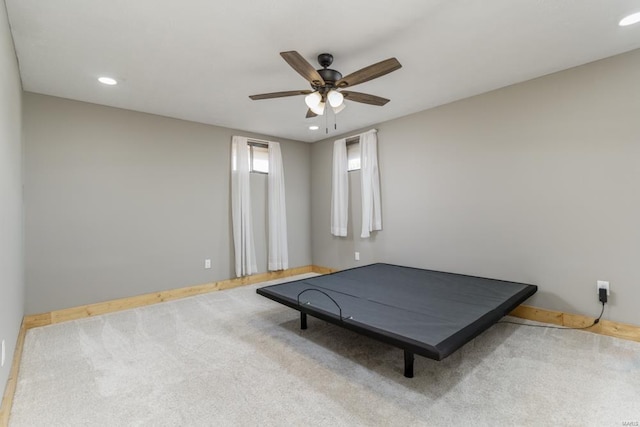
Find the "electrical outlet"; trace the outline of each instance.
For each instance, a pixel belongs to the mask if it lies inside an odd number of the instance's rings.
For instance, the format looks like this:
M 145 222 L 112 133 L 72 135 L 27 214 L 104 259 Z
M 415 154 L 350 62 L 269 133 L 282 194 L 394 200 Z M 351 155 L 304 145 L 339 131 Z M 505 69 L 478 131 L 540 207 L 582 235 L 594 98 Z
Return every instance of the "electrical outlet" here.
M 355 260 L 358 261 L 360 260 L 360 254 L 359 252 L 355 252 Z
M 1 360 L 0 367 L 3 367 L 5 363 L 5 340 L 2 340 L 1 345 Z
M 205 259 L 205 264 L 204 268 L 206 269 L 210 269 L 211 267 L 211 259 Z
M 598 280 L 597 283 L 597 291 L 599 294 L 599 290 L 602 289 L 606 289 L 607 293 L 607 296 L 610 296 L 610 285 L 608 281 L 604 281 Z

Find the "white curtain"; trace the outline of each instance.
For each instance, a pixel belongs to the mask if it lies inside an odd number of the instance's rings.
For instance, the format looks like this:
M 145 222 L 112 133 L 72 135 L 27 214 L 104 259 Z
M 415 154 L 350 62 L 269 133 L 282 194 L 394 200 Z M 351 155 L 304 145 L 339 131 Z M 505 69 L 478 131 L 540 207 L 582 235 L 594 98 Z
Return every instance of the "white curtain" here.
M 382 229 L 380 195 L 380 183 L 377 152 L 377 133 L 375 129 L 360 135 L 361 161 L 362 211 L 362 227 L 361 238 L 369 238 L 370 232 Z
M 249 166 L 249 153 L 246 137 L 232 136 L 232 173 L 231 187 L 232 213 L 236 277 L 249 275 L 257 272 L 255 249 L 252 225 Z
M 272 271 L 279 270 L 288 269 L 287 221 L 286 216 L 285 186 L 284 173 L 281 152 L 279 143 L 275 142 L 269 142 L 268 149 L 269 164 L 268 181 L 268 270 Z
M 348 199 L 349 189 L 347 165 L 346 139 L 339 139 L 334 142 L 333 155 L 332 184 L 331 215 L 331 234 L 337 236 L 347 236 L 348 209 Z

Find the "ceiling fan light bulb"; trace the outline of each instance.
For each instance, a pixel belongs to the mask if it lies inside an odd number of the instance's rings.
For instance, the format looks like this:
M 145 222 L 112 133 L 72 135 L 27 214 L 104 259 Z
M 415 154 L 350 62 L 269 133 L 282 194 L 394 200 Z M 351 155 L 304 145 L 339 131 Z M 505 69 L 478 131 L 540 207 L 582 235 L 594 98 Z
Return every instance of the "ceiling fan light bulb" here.
M 307 106 L 311 109 L 318 106 L 321 102 L 322 101 L 322 97 L 318 91 L 317 91 L 310 94 L 305 97 L 305 102 Z
M 335 90 L 330 90 L 327 96 L 329 103 L 332 107 L 336 108 L 342 105 L 343 103 L 344 97 L 339 91 Z
M 333 109 L 334 114 L 337 114 L 346 108 L 346 104 L 344 103 L 343 103 L 337 107 L 332 107 Z
M 324 114 L 325 104 L 323 101 L 316 106 L 314 107 L 310 107 L 311 111 L 315 113 L 317 115 L 322 115 Z

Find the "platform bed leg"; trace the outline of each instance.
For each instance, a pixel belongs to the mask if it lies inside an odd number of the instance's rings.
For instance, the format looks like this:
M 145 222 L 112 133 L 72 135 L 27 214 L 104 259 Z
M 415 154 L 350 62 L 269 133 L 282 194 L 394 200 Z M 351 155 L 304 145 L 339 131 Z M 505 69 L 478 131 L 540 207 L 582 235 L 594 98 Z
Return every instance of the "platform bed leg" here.
M 307 314 L 302 312 L 300 312 L 300 316 L 301 328 L 302 330 L 306 330 L 307 328 Z
M 408 378 L 413 378 L 414 374 L 413 368 L 414 366 L 414 354 L 408 350 L 404 350 L 404 376 Z

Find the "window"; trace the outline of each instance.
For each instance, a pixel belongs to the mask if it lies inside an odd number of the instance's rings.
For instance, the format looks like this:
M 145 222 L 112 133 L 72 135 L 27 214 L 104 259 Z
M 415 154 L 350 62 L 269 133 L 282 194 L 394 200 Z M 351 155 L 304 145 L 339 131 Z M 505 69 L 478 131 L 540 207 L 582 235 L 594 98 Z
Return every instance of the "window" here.
M 249 155 L 249 161 L 250 163 L 249 168 L 250 172 L 267 174 L 269 171 L 268 150 L 268 146 L 267 144 L 249 141 L 248 143 Z
M 346 144 L 347 152 L 347 159 L 348 163 L 347 168 L 348 171 L 361 170 L 361 153 L 359 137 L 355 137 L 347 140 Z

